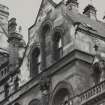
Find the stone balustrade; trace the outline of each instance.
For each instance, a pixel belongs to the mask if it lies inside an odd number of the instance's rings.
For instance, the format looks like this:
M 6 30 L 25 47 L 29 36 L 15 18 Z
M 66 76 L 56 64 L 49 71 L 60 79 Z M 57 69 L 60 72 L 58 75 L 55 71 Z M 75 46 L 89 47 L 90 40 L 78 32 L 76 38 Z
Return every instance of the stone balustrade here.
M 71 102 L 73 102 L 73 104 L 78 105 L 83 105 L 88 102 L 92 100 L 93 98 L 93 100 L 97 97 L 101 97 L 99 96 L 105 93 L 105 81 L 104 81 L 100 83 L 87 90 L 79 95 L 75 96 L 71 98 L 70 98 L 67 105 L 70 105 Z
M 81 94 L 80 98 L 82 103 L 97 96 L 104 92 L 105 90 L 105 81 L 101 82 L 100 84 L 96 85 L 88 90 L 82 94 Z

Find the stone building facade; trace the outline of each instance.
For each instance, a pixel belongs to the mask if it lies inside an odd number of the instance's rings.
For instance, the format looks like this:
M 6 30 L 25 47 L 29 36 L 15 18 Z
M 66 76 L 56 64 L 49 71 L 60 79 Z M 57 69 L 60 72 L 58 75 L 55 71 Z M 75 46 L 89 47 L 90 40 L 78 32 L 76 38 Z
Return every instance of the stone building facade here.
M 42 2 L 35 22 L 29 29 L 29 39 L 23 55 L 21 63 L 19 63 L 19 57 L 17 53 L 20 48 L 20 43 L 22 39 L 18 33 L 9 31 L 8 38 L 9 48 L 14 49 L 13 51 L 9 50 L 9 54 L 14 53 L 8 58 L 11 62 L 10 65 L 15 68 L 9 68 L 15 72 L 11 72 L 11 76 L 9 75 L 9 79 L 13 78 L 12 81 L 17 81 L 12 83 L 15 88 L 13 92 L 10 91 L 10 83 L 6 82 L 8 84 L 3 85 L 4 81 L 1 86 L 1 87 L 5 86 L 4 91 L 0 96 L 0 105 L 86 105 L 90 104 L 99 105 L 105 105 L 105 98 L 104 100 L 105 93 L 105 34 L 105 23 L 97 19 L 97 12 L 94 6 L 90 4 L 85 7 L 83 14 L 79 13 L 78 7 L 79 5 L 77 0 L 68 0 L 64 1 L 64 0 L 57 4 L 51 0 L 42 0 Z M 16 26 L 15 19 L 11 19 L 9 23 L 9 30 L 14 29 Z
M 0 103 L 4 98 L 7 99 L 8 99 L 8 96 L 16 91 L 19 87 L 19 76 L 18 76 L 20 71 L 19 71 L 18 67 L 19 68 L 22 62 L 24 51 L 25 53 L 25 49 L 26 45 L 24 39 L 23 41 L 23 36 L 17 32 L 19 31 L 16 30 L 17 22 L 16 24 L 16 19 L 14 18 L 10 19 L 10 20 L 8 19 L 9 15 L 9 11 L 8 7 L 4 6 L 5 5 L 0 4 Z

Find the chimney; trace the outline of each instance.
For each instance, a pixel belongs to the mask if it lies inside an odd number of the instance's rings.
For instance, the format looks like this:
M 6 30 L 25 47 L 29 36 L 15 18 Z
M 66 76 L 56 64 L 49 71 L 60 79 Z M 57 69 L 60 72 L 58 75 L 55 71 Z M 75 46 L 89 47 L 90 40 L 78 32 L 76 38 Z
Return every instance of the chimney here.
M 96 13 L 97 12 L 94 6 L 90 4 L 88 4 L 85 8 L 83 14 L 84 14 L 90 18 L 94 20 L 97 20 Z
M 77 0 L 67 0 L 66 3 L 66 5 L 68 9 L 74 11 L 72 12 L 77 12 L 78 10 L 78 4 Z

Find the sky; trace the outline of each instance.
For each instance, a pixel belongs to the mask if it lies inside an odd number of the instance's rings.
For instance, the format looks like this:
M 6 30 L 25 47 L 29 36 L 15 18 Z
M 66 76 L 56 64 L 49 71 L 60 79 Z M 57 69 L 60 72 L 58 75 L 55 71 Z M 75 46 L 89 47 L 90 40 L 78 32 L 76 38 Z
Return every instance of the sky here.
M 24 37 L 24 38 L 26 41 L 27 43 L 28 33 L 28 28 L 33 24 L 34 24 L 39 8 L 42 0 L 0 0 L 0 4 L 2 4 L 8 7 L 9 8 L 9 12 L 10 14 L 9 19 L 13 17 L 16 17 L 18 25 L 21 26 L 22 26 L 22 33 Z M 80 12 L 82 12 L 86 5 L 90 3 L 92 3 L 96 8 L 97 12 L 97 16 L 99 20 L 103 20 L 102 19 L 105 14 L 105 0 L 78 0 L 79 4 L 79 8 Z M 53 0 L 56 2 L 62 1 L 60 0 Z

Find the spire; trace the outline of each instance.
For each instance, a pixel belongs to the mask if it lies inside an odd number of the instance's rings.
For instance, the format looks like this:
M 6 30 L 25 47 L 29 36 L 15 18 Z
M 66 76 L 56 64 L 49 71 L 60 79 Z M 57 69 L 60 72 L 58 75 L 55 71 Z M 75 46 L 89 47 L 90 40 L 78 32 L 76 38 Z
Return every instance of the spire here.
M 96 16 L 96 12 L 97 12 L 94 6 L 93 5 L 93 0 L 90 0 L 90 4 L 87 5 L 84 10 L 83 14 L 84 14 L 91 18 L 92 19 L 96 20 L 97 19 Z

